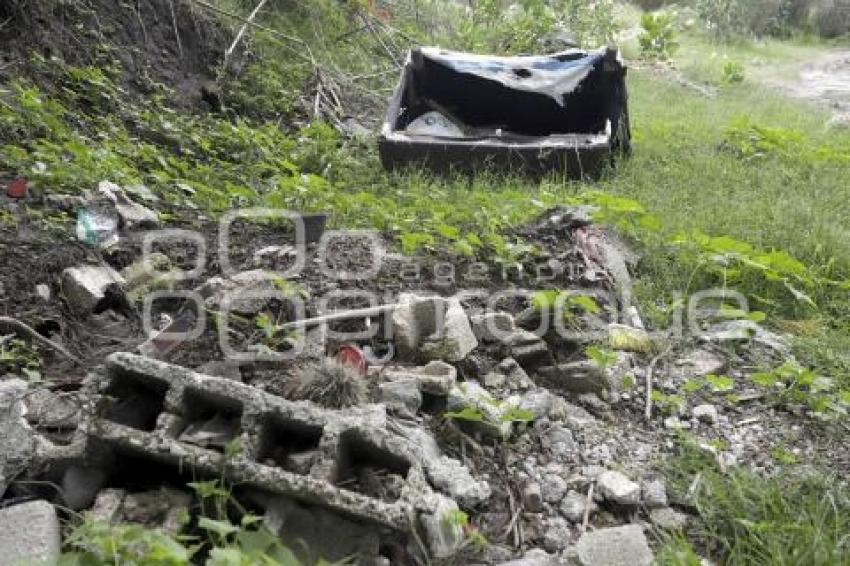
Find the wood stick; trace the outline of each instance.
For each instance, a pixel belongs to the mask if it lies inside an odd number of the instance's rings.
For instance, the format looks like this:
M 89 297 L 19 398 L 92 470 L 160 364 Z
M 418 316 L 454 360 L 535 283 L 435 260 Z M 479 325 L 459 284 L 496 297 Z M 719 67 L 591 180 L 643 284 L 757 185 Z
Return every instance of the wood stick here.
M 236 36 L 230 46 L 225 52 L 224 61 L 225 59 L 225 66 L 228 59 L 242 38 L 248 28 L 252 23 L 258 13 L 262 8 L 266 4 L 267 0 L 261 0 L 250 13 L 248 17 L 239 30 Z
M 83 366 L 83 362 L 60 345 L 46 338 L 40 334 L 34 329 L 21 321 L 10 317 L 0 317 L 0 325 L 5 325 L 13 327 L 27 334 L 42 344 L 51 348 L 77 364 Z
M 332 313 L 308 319 L 304 319 L 291 322 L 282 325 L 278 328 L 283 331 L 304 327 L 315 326 L 335 321 L 372 317 L 395 310 L 398 304 L 390 304 Z

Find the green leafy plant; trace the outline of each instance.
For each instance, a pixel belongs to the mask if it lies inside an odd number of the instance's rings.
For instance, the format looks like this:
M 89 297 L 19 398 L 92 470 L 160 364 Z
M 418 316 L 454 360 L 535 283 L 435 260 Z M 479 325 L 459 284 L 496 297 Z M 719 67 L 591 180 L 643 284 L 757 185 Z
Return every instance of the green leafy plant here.
M 643 13 L 640 23 L 642 30 L 638 38 L 642 56 L 654 59 L 669 59 L 679 47 L 676 37 L 676 18 L 673 14 L 662 12 L 656 13 Z
M 745 68 L 741 63 L 734 61 L 728 61 L 723 65 L 722 72 L 722 82 L 729 84 L 740 83 L 744 81 L 745 77 Z
M 618 355 L 614 351 L 603 348 L 596 345 L 590 345 L 586 347 L 585 352 L 586 356 L 596 365 L 601 369 L 604 370 L 614 365 L 618 359 Z

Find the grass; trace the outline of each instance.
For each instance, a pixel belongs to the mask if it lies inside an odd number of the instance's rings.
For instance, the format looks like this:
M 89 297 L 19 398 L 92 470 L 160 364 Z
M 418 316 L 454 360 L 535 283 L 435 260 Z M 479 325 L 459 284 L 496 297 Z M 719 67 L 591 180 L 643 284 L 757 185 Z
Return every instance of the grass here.
M 850 565 L 850 491 L 840 479 L 815 473 L 802 467 L 790 467 L 775 477 L 765 478 L 743 471 L 724 475 L 717 471 L 711 458 L 686 441 L 678 458 L 668 465 L 667 478 L 678 492 L 684 494 L 694 486 L 691 501 L 699 511 L 699 518 L 689 530 L 687 539 L 679 534 L 668 539 L 660 551 L 658 563 L 667 566 L 695 566 L 700 564 L 697 554 L 720 560 L 727 566 L 761 564 L 776 566 L 794 566 L 802 564 L 817 566 Z

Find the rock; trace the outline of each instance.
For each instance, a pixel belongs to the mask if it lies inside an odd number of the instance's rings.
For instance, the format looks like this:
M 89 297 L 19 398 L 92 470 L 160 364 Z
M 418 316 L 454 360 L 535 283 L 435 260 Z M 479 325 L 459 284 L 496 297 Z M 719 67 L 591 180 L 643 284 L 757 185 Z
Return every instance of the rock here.
M 718 411 L 715 405 L 709 404 L 702 404 L 693 408 L 692 413 L 693 417 L 702 422 L 709 424 L 715 424 L 718 419 Z
M 160 198 L 149 189 L 146 185 L 140 184 L 133 185 L 128 185 L 123 188 L 124 192 L 148 202 L 159 202 Z
M 503 412 L 510 409 L 497 401 L 482 387 L 474 382 L 459 383 L 450 391 L 447 401 L 448 411 L 459 412 L 469 409 L 476 410 L 481 416 L 480 420 L 455 419 L 458 425 L 472 431 L 477 432 L 493 438 L 504 439 L 510 436 L 512 429 L 511 423 L 502 421 Z
M 524 394 L 521 398 L 518 405 L 519 409 L 531 412 L 536 420 L 542 419 L 547 416 L 552 408 L 555 396 L 545 389 L 537 389 Z
M 155 228 L 159 226 L 159 217 L 158 213 L 144 206 L 133 201 L 126 196 L 122 196 L 118 200 L 115 205 L 121 224 L 127 230 L 150 229 Z
M 58 561 L 61 549 L 60 526 L 54 507 L 46 501 L 36 500 L 0 509 L 0 562 L 10 565 L 37 564 L 53 564 Z
M 567 491 L 567 484 L 565 480 L 558 475 L 552 474 L 548 474 L 544 476 L 542 486 L 542 495 L 545 502 L 555 505 L 561 502 Z
M 669 416 L 664 419 L 664 427 L 671 430 L 678 430 L 690 428 L 690 424 L 686 422 L 681 421 L 677 416 Z
M 544 511 L 542 492 L 540 484 L 536 482 L 527 483 L 523 490 L 523 504 L 526 511 L 534 513 L 540 513 Z
M 263 499 L 265 510 L 263 525 L 282 540 L 299 542 L 289 546 L 301 563 L 313 563 L 320 557 L 329 562 L 350 560 L 358 564 L 371 564 L 379 552 L 380 539 L 377 531 L 368 525 L 359 523 L 320 507 L 306 505 L 284 497 L 267 497 Z
M 122 503 L 121 510 L 122 521 L 141 524 L 151 527 L 157 527 L 169 534 L 178 535 L 189 519 L 189 507 L 192 502 L 192 496 L 186 492 L 166 487 L 162 487 L 158 489 L 142 492 L 126 494 Z
M 552 354 L 546 342 L 534 333 L 524 330 L 517 330 L 506 339 L 506 344 L 509 348 L 511 357 L 526 371 L 534 371 L 542 366 L 551 365 L 553 362 Z
M 561 392 L 577 394 L 588 393 L 600 393 L 609 389 L 610 385 L 605 372 L 595 364 L 589 361 L 580 361 L 539 368 L 537 383 Z
M 62 478 L 61 485 L 65 506 L 75 511 L 86 509 L 92 505 L 101 489 L 107 481 L 107 475 L 101 468 L 89 467 L 82 465 L 72 465 L 65 472 Z
M 41 300 L 46 301 L 50 301 L 51 297 L 51 291 L 49 286 L 45 284 L 37 284 L 36 287 L 36 293 Z
M 524 391 L 535 387 L 534 383 L 529 377 L 523 368 L 518 363 L 514 358 L 506 358 L 498 365 L 498 370 L 506 376 L 507 384 L 508 388 L 515 391 L 517 390 Z
M 543 538 L 543 546 L 549 552 L 556 553 L 562 551 L 567 545 L 571 535 L 570 525 L 567 520 L 560 517 L 553 517 L 546 521 L 546 526 Z
M 83 206 L 85 202 L 84 198 L 78 195 L 58 194 L 49 193 L 45 197 L 46 203 L 52 207 L 64 212 L 70 213 L 74 213 L 76 209 Z
M 465 536 L 462 526 L 459 521 L 453 520 L 459 510 L 455 502 L 443 496 L 438 496 L 433 513 L 424 513 L 420 515 L 420 523 L 423 527 L 425 544 L 434 558 L 448 558 L 456 552 L 465 540 Z
M 676 361 L 672 370 L 673 376 L 683 379 L 698 377 L 702 377 L 709 374 L 721 374 L 724 370 L 726 366 L 726 361 L 721 357 L 705 349 L 696 349 Z
M 597 480 L 597 491 L 603 499 L 622 505 L 637 505 L 640 501 L 640 486 L 621 473 L 613 470 L 608 470 L 600 474 Z
M 270 262 L 272 263 L 289 260 L 297 257 L 297 251 L 294 246 L 286 245 L 281 246 L 277 245 L 263 247 L 257 251 L 252 255 L 252 260 L 255 265 L 260 266 Z
M 654 480 L 643 483 L 642 488 L 642 497 L 643 503 L 646 507 L 651 509 L 665 507 L 668 503 L 665 483 L 661 480 Z
M 221 360 L 215 360 L 204 363 L 194 371 L 202 374 L 211 376 L 222 377 L 236 381 L 242 382 L 242 374 L 239 364 L 231 361 Z
M 556 461 L 563 461 L 569 459 L 575 455 L 578 451 L 579 447 L 575 440 L 571 431 L 563 426 L 557 424 L 552 426 L 542 435 L 541 442 L 543 448 L 549 450 Z
M 642 529 L 637 525 L 626 525 L 618 527 L 604 528 L 583 534 L 576 546 L 578 560 L 581 566 L 649 566 L 655 560 Z
M 559 566 L 561 563 L 560 559 L 556 556 L 548 553 L 541 549 L 532 549 L 525 553 L 521 558 L 500 563 L 498 566 Z
M 47 389 L 40 388 L 32 391 L 26 396 L 25 403 L 27 409 L 26 418 L 29 423 L 52 429 L 67 430 L 76 428 L 79 424 L 81 407 L 75 402 L 68 398 Z
M 97 495 L 90 512 L 95 520 L 105 523 L 111 523 L 119 521 L 121 518 L 120 512 L 123 501 L 126 495 L 126 491 L 122 489 L 108 488 L 100 491 Z
M 503 342 L 515 329 L 515 325 L 513 316 L 505 312 L 496 312 L 492 313 L 479 314 L 470 316 L 470 321 L 473 332 L 478 340 L 485 343 Z
M 709 327 L 700 337 L 703 341 L 717 344 L 749 342 L 768 350 L 774 357 L 783 359 L 791 357 L 791 349 L 786 339 L 774 333 L 767 330 L 754 321 L 744 319 L 720 322 Z
M 507 377 L 503 374 L 495 372 L 487 372 L 482 379 L 482 382 L 485 387 L 489 389 L 499 389 L 505 386 L 507 382 Z
M 254 315 L 266 307 L 276 294 L 280 293 L 273 279 L 262 270 L 250 270 L 237 273 L 230 278 L 214 277 L 209 279 L 201 287 L 199 291 L 206 300 L 206 307 L 218 309 L 228 304 L 230 311 L 247 315 Z
M 560 503 L 559 509 L 562 515 L 567 519 L 573 523 L 583 523 L 584 515 L 588 505 L 587 497 L 579 492 L 570 489 Z M 595 505 L 590 501 L 590 512 L 594 511 Z
M 392 313 L 393 339 L 399 357 L 403 359 L 416 359 L 418 355 L 418 349 L 421 342 L 425 337 L 434 334 L 438 329 L 438 321 L 441 327 L 444 320 L 447 306 L 447 300 L 440 297 L 425 297 L 410 293 L 403 293 L 398 296 L 397 306 Z
M 62 276 L 62 290 L 70 308 L 78 314 L 84 316 L 101 310 L 106 307 L 108 293 L 119 290 L 125 281 L 121 275 L 108 266 L 100 266 L 84 265 L 64 270 Z
M 432 361 L 424 366 L 416 367 L 386 366 L 379 371 L 380 375 L 387 381 L 414 381 L 422 393 L 443 397 L 447 396 L 456 383 L 457 369 L 453 366 L 441 361 Z
M 473 332 L 466 314 L 458 299 L 453 298 L 448 299 L 443 328 L 429 336 L 427 336 L 420 346 L 420 353 L 425 359 L 440 360 L 451 362 L 458 362 L 462 360 L 478 346 L 478 342 Z
M 18 379 L 0 381 L 0 443 L 0 497 L 4 493 L 8 483 L 28 468 L 34 457 L 36 445 L 35 433 L 28 425 L 24 417 L 26 410 L 24 401 L 28 391 L 28 386 L 25 381 Z
M 467 467 L 457 460 L 446 456 L 442 456 L 426 464 L 426 473 L 429 480 L 434 487 L 445 493 L 465 507 L 470 508 L 478 505 L 490 498 L 491 491 L 489 484 L 485 481 L 474 480 Z
M 389 410 L 403 416 L 412 417 L 416 415 L 422 404 L 423 399 L 419 384 L 414 380 L 408 379 L 387 382 L 379 385 L 380 398 L 380 402 L 385 403 Z
M 688 520 L 688 516 L 673 509 L 668 507 L 663 507 L 652 509 L 649 514 L 650 521 L 662 530 L 671 531 L 683 530 L 687 526 Z

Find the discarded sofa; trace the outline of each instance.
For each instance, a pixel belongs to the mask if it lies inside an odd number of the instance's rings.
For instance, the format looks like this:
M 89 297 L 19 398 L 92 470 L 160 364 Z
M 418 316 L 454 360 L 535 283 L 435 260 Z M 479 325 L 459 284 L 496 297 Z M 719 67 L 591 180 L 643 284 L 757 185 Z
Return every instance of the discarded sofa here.
M 454 171 L 469 172 L 491 169 L 537 175 L 553 172 L 572 178 L 596 178 L 615 153 L 628 153 L 630 149 L 630 130 L 624 67 L 617 50 L 608 48 L 595 51 L 571 50 L 544 56 L 500 57 L 454 52 L 432 47 L 418 47 L 410 52 L 389 106 L 379 139 L 379 151 L 384 167 L 391 170 L 413 164 L 441 173 Z

